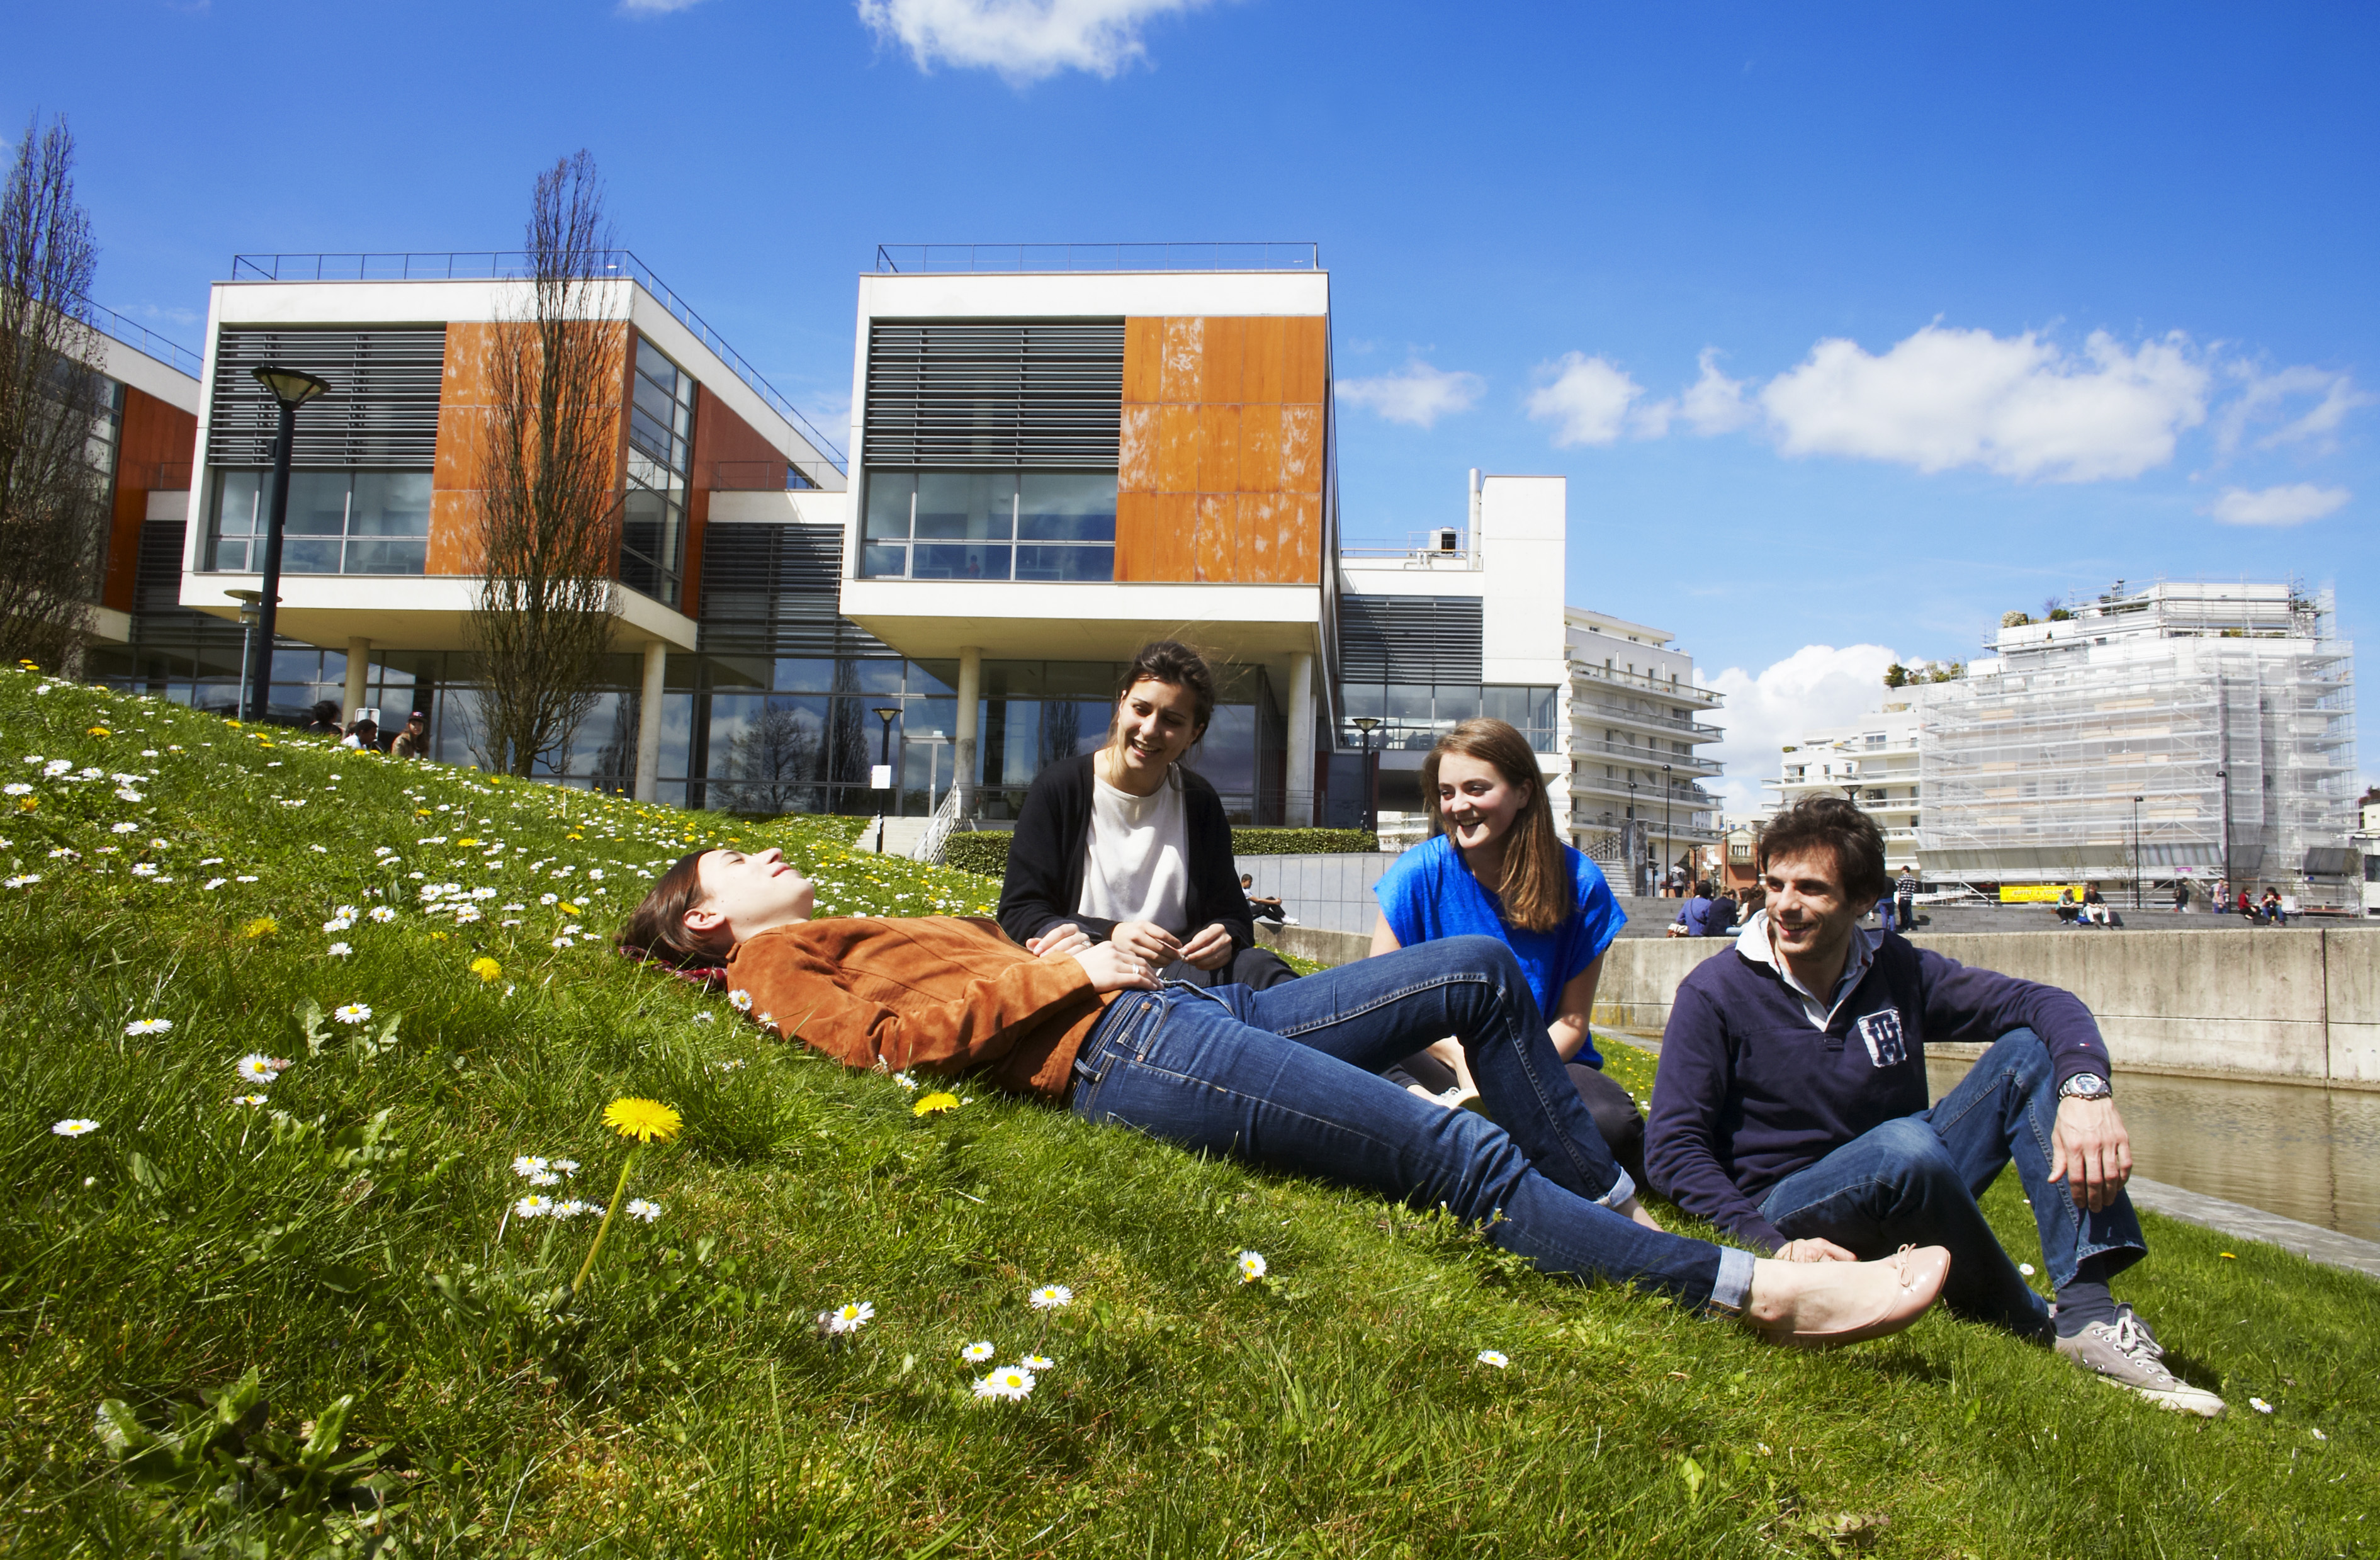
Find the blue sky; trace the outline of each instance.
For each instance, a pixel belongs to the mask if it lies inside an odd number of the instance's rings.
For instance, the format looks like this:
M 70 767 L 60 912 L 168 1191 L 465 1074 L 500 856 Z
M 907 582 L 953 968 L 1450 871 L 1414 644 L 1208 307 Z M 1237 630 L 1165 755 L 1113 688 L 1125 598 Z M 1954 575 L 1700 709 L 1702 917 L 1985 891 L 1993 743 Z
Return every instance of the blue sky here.
M 19 16 L 0 77 L 11 133 L 35 109 L 69 116 L 102 246 L 99 298 L 195 345 L 205 287 L 237 251 L 513 247 L 536 168 L 584 145 L 603 168 L 621 237 L 821 422 L 846 413 L 855 278 L 880 241 L 1314 238 L 1333 275 L 1348 534 L 1393 539 L 1459 515 L 1466 468 L 1570 476 L 1571 600 L 1666 627 L 1738 696 L 1730 766 L 1747 782 L 1782 721 L 1855 713 L 1880 654 L 1965 660 L 2005 609 L 2144 579 L 2294 575 L 2338 588 L 2342 633 L 2380 644 L 2380 548 L 2374 545 L 2380 339 L 2374 287 L 2380 14 L 2364 6 L 1393 6 L 1254 0 L 713 0 L 384 6 L 92 0 Z

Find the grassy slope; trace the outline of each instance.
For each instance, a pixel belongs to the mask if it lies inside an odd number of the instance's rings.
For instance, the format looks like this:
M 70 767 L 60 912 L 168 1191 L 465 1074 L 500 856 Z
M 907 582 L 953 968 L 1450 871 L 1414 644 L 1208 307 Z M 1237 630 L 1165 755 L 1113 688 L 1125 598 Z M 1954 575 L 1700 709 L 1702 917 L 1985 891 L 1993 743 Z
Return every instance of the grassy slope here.
M 1900 1339 L 1823 1357 L 1789 1356 L 1658 1302 L 1519 1273 L 1475 1243 L 1364 1195 L 1253 1175 L 978 1091 L 954 1113 L 917 1119 L 909 1092 L 760 1037 L 712 994 L 627 967 L 593 938 L 553 949 L 567 892 L 601 932 L 639 891 L 636 869 L 714 838 L 784 844 L 834 908 L 901 914 L 986 903 L 986 881 L 854 855 L 835 823 L 751 824 L 362 757 L 11 672 L 0 674 L 0 762 L 35 794 L 11 799 L 1 854 L 42 881 L 0 892 L 0 1153 L 6 1156 L 0 1267 L 6 1404 L 0 1538 L 18 1553 L 170 1553 L 175 1526 L 218 1535 L 238 1521 L 128 1482 L 91 1432 L 94 1405 L 119 1396 L 152 1421 L 258 1367 L 276 1425 L 298 1427 L 340 1394 L 360 1394 L 347 1442 L 387 1448 L 411 1477 L 395 1530 L 410 1553 L 1496 1554 L 1820 1552 L 1865 1542 L 1883 1554 L 2363 1554 L 2373 1549 L 2380 1291 L 2367 1281 L 2152 1218 L 2155 1261 L 2121 1289 L 2156 1322 L 2185 1374 L 2224 1391 L 2235 1411 L 2212 1424 L 2141 1407 L 2045 1353 L 1936 1314 Z M 577 1193 L 607 1200 L 623 1155 L 598 1115 L 617 1093 L 658 1095 L 685 1110 L 686 1138 L 645 1158 L 633 1189 L 665 1205 L 658 1224 L 614 1226 L 591 1293 L 558 1322 L 538 1298 L 576 1270 L 594 1221 L 505 1223 L 516 1152 L 578 1157 Z M 1058 1359 L 1026 1403 L 977 1403 L 956 1350 L 973 1338 Z M 341 1025 L 311 1053 L 291 1011 L 306 1000 L 402 1015 L 395 1044 L 364 1055 Z M 423 912 L 413 873 L 499 891 L 474 924 Z M 251 1050 L 296 1059 L 262 1107 L 235 1106 L 234 1060 Z M 43 780 L 29 753 L 151 777 L 125 802 L 112 783 Z M 845 1299 L 873 1302 L 875 1321 L 832 1347 L 810 1319 Z M 1988 1201 L 2013 1249 L 2034 1249 L 2020 1200 L 2004 1186 Z M 335 906 L 386 904 L 400 919 L 321 932 Z M 1245 1247 L 1268 1256 L 1271 1281 L 1240 1286 L 1231 1259 Z M 1028 1286 L 1071 1285 L 1072 1308 L 1035 1314 Z M 1642 1094 L 1650 1066 L 1623 1050 L 1612 1065 Z M 102 1123 L 75 1141 L 48 1130 L 68 1115 Z M 154 1016 L 171 1033 L 127 1039 L 128 1022 Z M 337 1137 L 386 1110 L 383 1138 Z

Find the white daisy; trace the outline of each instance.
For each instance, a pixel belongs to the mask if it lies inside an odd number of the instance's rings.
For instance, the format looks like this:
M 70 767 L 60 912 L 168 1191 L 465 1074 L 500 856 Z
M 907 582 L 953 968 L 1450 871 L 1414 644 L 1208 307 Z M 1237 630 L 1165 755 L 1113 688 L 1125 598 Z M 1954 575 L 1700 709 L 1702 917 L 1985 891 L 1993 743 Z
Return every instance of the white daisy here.
M 2269 1415 L 2275 1411 L 2274 1406 L 2260 1397 L 2252 1395 L 2249 1401 L 2252 1408 L 2261 1413 Z
M 128 1024 L 123 1032 L 128 1036 L 138 1036 L 167 1032 L 174 1028 L 173 1020 L 164 1018 L 144 1018 Z
M 384 923 L 397 920 L 398 912 L 392 908 L 384 905 L 372 907 L 367 913 L 370 920 L 379 923 Z
M 154 877 L 159 871 L 158 866 L 152 863 L 141 862 L 131 864 L 130 872 L 137 877 Z
M 965 1346 L 960 1352 L 964 1360 L 969 1363 L 979 1363 L 991 1358 L 995 1350 L 994 1345 L 989 1341 L 979 1341 Z
M 1070 1287 L 1061 1285 L 1050 1285 L 1033 1290 L 1027 1298 L 1033 1309 L 1046 1310 L 1064 1308 L 1071 1304 L 1073 1295 Z
M 530 1185 L 540 1187 L 558 1185 L 563 1177 L 549 1170 L 540 1170 L 528 1175 L 527 1179 Z
M 1480 1364 L 1500 1369 L 1508 1367 L 1510 1363 L 1509 1358 L 1501 1352 L 1494 1349 L 1486 1349 L 1479 1352 L 1476 1358 Z
M 1251 1283 L 1265 1276 L 1268 1270 L 1266 1259 L 1259 1253 L 1252 1249 L 1243 1249 L 1234 1260 L 1243 1283 Z
M 905 1090 L 914 1091 L 920 1087 L 917 1080 L 910 1072 L 903 1071 L 892 1075 L 892 1080 Z
M 517 1176 L 529 1176 L 547 1170 L 550 1163 L 543 1157 L 524 1154 L 516 1156 L 512 1162 L 512 1171 Z
M 30 785 L 23 782 L 12 782 L 0 788 L 0 792 L 12 796 L 24 796 L 31 793 L 34 787 Z
M 551 906 L 559 902 L 559 895 L 548 893 L 540 896 L 540 904 L 545 906 Z
M 708 1012 L 699 1012 L 693 1016 L 693 1022 L 707 1023 L 714 1021 L 714 1015 Z
M 868 1322 L 875 1316 L 872 1302 L 845 1303 L 828 1314 L 827 1331 L 832 1334 L 853 1334 Z
M 334 1017 L 339 1022 L 351 1025 L 359 1025 L 369 1020 L 372 1015 L 372 1009 L 368 1005 L 358 1002 L 338 1006 L 334 1012 Z
M 218 888 L 230 880 L 217 876 L 202 884 L 202 891 L 212 891 Z
M 120 822 L 111 826 L 111 834 L 122 835 L 138 832 L 138 824 L 128 822 Z
M 41 874 L 16 874 L 5 880 L 5 886 L 11 889 L 26 887 L 42 881 Z
M 1054 1359 L 1037 1352 L 1026 1355 L 1019 1363 L 1026 1370 L 1037 1372 L 1046 1371 L 1053 1367 L 1055 1363 Z
M 325 951 L 327 956 L 336 957 L 349 957 L 353 951 L 349 943 L 339 941 L 329 945 Z
M 268 1096 L 261 1093 L 250 1093 L 233 1097 L 231 1103 L 250 1108 L 262 1106 L 268 1103 Z
M 1020 1401 L 1032 1392 L 1036 1383 L 1034 1375 L 1021 1367 L 1012 1366 L 998 1368 L 975 1383 L 973 1392 L 978 1397 L 1002 1399 L 1007 1401 Z
M 326 933 L 340 932 L 350 929 L 354 923 L 354 919 L 347 915 L 338 915 L 322 923 L 322 930 Z
M 77 1138 L 97 1129 L 100 1124 L 96 1121 L 85 1118 L 67 1118 L 55 1123 L 51 1129 L 54 1134 L 67 1138 Z
M 662 1206 L 650 1200 L 639 1198 L 631 1200 L 625 1211 L 631 1217 L 649 1224 L 657 1220 L 663 1212 Z
M 513 1212 L 515 1215 L 523 1219 L 532 1219 L 545 1216 L 553 1211 L 554 1203 L 551 1198 L 532 1193 L 517 1200 L 513 1205 Z
M 573 940 L 566 936 L 557 936 L 552 940 L 551 946 L 557 950 L 565 950 L 575 946 Z
M 241 1057 L 235 1065 L 237 1075 L 248 1080 L 269 1085 L 276 1079 L 280 1070 L 273 1057 L 261 1053 L 251 1053 Z
M 589 1211 L 590 1205 L 577 1199 L 568 1199 L 555 1204 L 552 1213 L 555 1218 L 563 1220 L 570 1219 Z

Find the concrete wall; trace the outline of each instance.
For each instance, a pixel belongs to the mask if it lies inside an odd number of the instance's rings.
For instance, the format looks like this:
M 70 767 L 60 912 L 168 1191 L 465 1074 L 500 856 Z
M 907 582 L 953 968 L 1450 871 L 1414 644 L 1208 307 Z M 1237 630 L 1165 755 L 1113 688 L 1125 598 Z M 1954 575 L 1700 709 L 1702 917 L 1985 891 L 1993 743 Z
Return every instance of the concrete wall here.
M 2380 929 L 2325 928 L 2284 931 L 2048 932 L 1920 935 L 1915 942 L 1960 961 L 2070 990 L 2092 1007 L 2119 1069 L 2263 1079 L 2380 1090 Z M 1730 941 L 1633 938 L 1616 943 L 1608 955 L 1594 1020 L 1621 1029 L 1657 1033 L 1665 1026 L 1676 986 L 1697 962 L 1730 948 Z
M 1252 893 L 1282 899 L 1284 911 L 1304 926 L 1364 934 L 1367 939 L 1378 909 L 1371 891 L 1396 857 L 1390 852 L 1345 854 L 1250 855 L 1236 858 L 1236 871 L 1253 877 Z

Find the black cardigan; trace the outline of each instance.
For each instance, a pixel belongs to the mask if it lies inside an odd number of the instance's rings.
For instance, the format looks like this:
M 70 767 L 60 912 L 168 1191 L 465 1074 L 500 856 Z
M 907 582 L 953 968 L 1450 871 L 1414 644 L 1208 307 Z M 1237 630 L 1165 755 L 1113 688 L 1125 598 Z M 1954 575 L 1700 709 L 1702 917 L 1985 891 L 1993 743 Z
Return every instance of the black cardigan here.
M 1109 939 L 1116 921 L 1079 913 L 1095 794 L 1094 754 L 1050 764 L 1029 786 L 1012 840 L 997 916 L 1003 929 L 1020 944 L 1057 924 L 1073 923 L 1099 942 Z M 1234 951 L 1255 945 L 1252 914 L 1239 883 L 1232 848 L 1232 831 L 1218 795 L 1208 781 L 1178 764 L 1172 772 L 1182 785 L 1189 880 L 1184 893 L 1189 934 L 1219 921 L 1230 932 Z

